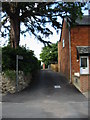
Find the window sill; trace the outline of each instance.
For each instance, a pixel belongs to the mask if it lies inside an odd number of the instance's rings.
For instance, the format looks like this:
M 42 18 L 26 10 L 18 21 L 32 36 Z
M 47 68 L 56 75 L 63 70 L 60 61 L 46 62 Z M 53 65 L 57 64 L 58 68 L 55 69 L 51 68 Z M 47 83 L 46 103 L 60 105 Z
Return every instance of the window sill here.
M 80 74 L 80 76 L 90 76 L 90 74 Z

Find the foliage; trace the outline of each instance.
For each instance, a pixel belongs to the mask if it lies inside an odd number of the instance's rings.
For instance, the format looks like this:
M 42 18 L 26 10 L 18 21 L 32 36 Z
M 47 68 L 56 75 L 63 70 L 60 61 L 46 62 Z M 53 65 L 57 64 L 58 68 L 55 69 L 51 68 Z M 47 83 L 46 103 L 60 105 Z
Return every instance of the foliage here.
M 50 48 L 50 46 L 47 46 L 43 47 L 42 51 L 40 55 L 40 57 L 42 60 L 42 62 L 44 62 L 46 66 L 52 63 L 54 63 L 58 61 L 58 51 L 57 42 L 56 44 L 52 44 Z
M 12 70 L 16 70 L 16 55 L 18 55 L 23 56 L 23 60 L 18 60 L 19 64 L 19 70 L 25 71 L 24 72 L 26 75 L 28 72 L 31 73 L 36 70 L 40 68 L 39 65 L 39 63 L 37 59 L 34 55 L 34 52 L 30 50 L 26 50 L 26 48 L 22 47 L 18 47 L 17 49 L 13 48 L 9 47 L 11 46 L 5 46 L 7 47 L 3 47 L 2 50 L 2 69 L 3 71 Z
M 31 36 L 32 33 L 38 40 L 42 42 L 46 45 L 47 44 L 51 42 L 46 40 L 45 38 L 49 36 L 51 34 L 53 34 L 53 30 L 52 32 L 50 28 L 48 28 L 48 23 L 58 31 L 62 26 L 59 20 L 59 18 L 62 18 L 66 16 L 69 16 L 70 20 L 74 22 L 77 17 L 81 17 L 82 16 L 81 7 L 84 6 L 85 3 L 75 2 L 35 2 L 37 3 L 33 2 L 3 2 L 2 5 L 2 10 L 4 14 L 3 13 L 2 20 L 2 25 L 5 29 L 6 30 L 2 31 L 2 36 L 7 35 L 7 30 L 9 30 L 9 35 L 13 35 L 12 34 L 14 31 L 14 34 L 12 40 L 10 39 L 11 41 L 15 42 L 15 44 L 20 43 L 18 42 L 20 39 L 20 33 L 25 35 L 26 32 L 29 32 Z M 25 27 L 25 29 L 20 28 L 20 26 L 22 23 Z M 10 24 L 7 24 L 7 23 L 9 20 Z M 19 39 L 17 39 L 13 38 L 15 37 Z M 13 29 L 12 28 L 13 25 Z M 12 33 L 12 29 L 13 31 Z M 11 34 L 10 32 L 11 31 Z M 19 33 L 16 33 L 17 32 Z M 19 37 L 16 37 L 17 36 Z
M 39 68 L 40 70 L 41 68 L 41 60 L 38 60 Z
M 10 80 L 15 81 L 16 75 L 16 73 L 15 72 L 11 70 L 7 70 L 6 72 L 5 70 L 5 74 Z

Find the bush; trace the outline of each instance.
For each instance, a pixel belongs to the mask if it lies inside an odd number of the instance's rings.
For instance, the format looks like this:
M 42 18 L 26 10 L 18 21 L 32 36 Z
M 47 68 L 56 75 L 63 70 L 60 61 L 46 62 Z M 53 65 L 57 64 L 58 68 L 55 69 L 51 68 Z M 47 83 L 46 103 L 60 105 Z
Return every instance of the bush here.
M 5 74 L 10 80 L 15 81 L 16 79 L 16 73 L 15 72 L 11 70 L 7 70 L 6 72 L 5 70 Z
M 18 55 L 23 56 L 23 60 L 19 60 L 19 70 L 23 71 L 25 74 L 29 73 L 33 73 L 31 72 L 38 70 L 40 67 L 40 63 L 36 57 L 34 56 L 34 52 L 30 50 L 26 50 L 26 48 L 24 47 L 19 47 L 16 49 L 9 47 L 11 46 L 5 46 L 7 47 L 3 47 L 2 50 L 2 69 L 3 71 L 12 70 L 16 70 L 16 55 Z

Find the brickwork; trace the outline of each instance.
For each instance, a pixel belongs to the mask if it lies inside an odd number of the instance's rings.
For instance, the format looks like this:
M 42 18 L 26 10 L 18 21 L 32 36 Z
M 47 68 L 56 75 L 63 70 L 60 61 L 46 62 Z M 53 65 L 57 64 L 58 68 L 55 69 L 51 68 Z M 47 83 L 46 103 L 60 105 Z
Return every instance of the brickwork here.
M 60 72 L 60 42 L 58 42 L 58 72 Z
M 80 74 L 80 57 L 78 63 L 77 61 L 77 51 L 76 46 L 88 46 L 88 27 L 86 26 L 78 26 L 76 27 L 71 29 L 71 56 L 72 60 L 71 58 L 72 68 L 72 74 L 73 76 L 75 72 L 79 72 Z
M 64 21 L 62 31 L 62 35 L 61 40 L 62 41 L 58 42 L 58 71 L 65 74 L 68 79 L 69 77 L 69 67 L 70 69 L 69 65 L 70 67 L 69 62 L 69 42 L 68 41 L 69 37 L 69 33 L 68 28 L 66 22 L 67 21 Z M 64 45 L 65 43 L 65 47 L 63 47 L 62 42 L 64 38 L 64 43 L 65 41 Z
M 90 46 L 90 36 L 89 32 L 90 30 L 90 26 L 78 26 L 71 28 L 71 34 L 70 32 L 71 36 L 70 35 L 71 39 L 71 70 L 72 76 L 75 76 L 74 75 L 74 73 L 78 73 L 76 72 L 80 73 L 80 56 L 79 58 L 79 62 L 77 59 L 77 51 L 76 46 Z M 69 79 L 70 73 L 70 64 L 69 60 L 70 62 L 69 57 L 69 32 L 66 21 L 64 19 L 63 25 L 61 37 L 61 39 L 58 43 L 58 71 L 64 73 L 67 78 Z M 90 89 L 90 55 L 89 58 L 89 75 L 81 76 L 80 77 L 81 91 L 88 91 L 86 90 Z M 65 46 L 63 49 L 63 38 L 65 42 Z M 73 84 L 73 79 L 74 78 L 72 77 L 72 82 Z M 88 80 L 89 78 L 89 82 Z
M 90 90 L 90 75 L 81 75 L 80 78 L 81 88 L 80 88 L 82 92 L 86 92 L 86 91 Z

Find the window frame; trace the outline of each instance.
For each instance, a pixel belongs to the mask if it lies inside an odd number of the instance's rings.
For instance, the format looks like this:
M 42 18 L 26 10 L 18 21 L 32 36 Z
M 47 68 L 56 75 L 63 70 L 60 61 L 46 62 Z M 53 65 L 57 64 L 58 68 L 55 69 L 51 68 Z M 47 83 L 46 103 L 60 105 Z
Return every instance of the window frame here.
M 65 40 L 63 38 L 62 45 L 64 49 L 65 46 Z

